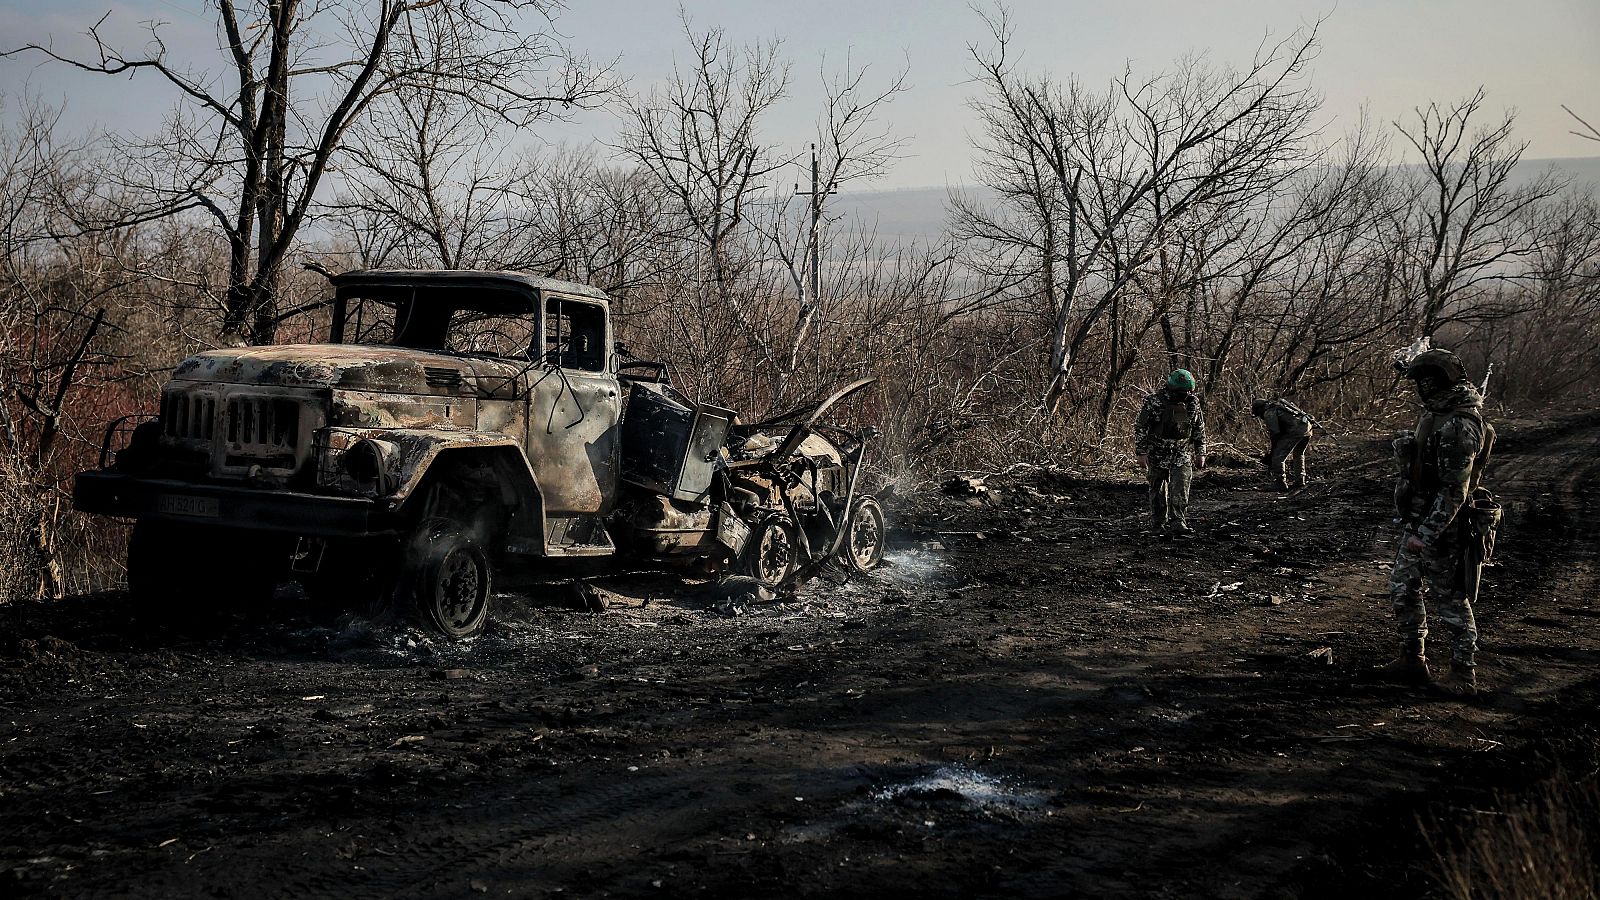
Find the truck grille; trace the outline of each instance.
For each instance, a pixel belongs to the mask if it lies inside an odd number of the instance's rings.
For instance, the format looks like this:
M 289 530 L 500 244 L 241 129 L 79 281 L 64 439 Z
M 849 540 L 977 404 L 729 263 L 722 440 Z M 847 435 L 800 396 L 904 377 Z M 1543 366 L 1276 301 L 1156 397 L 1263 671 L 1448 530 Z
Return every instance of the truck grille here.
M 173 438 L 209 441 L 214 437 L 216 418 L 216 398 L 210 395 L 169 392 L 163 395 L 160 417 L 166 436 Z
M 293 400 L 248 396 L 230 398 L 227 403 L 226 438 L 230 456 L 273 459 L 287 453 L 292 458 L 299 443 L 300 421 L 300 404 Z
M 226 386 L 200 388 L 170 388 L 162 395 L 160 420 L 164 439 L 174 456 L 196 466 L 204 466 L 213 477 L 235 477 L 251 473 L 287 476 L 298 472 L 310 451 L 310 434 L 321 425 L 312 396 L 274 396 L 251 390 L 236 390 Z

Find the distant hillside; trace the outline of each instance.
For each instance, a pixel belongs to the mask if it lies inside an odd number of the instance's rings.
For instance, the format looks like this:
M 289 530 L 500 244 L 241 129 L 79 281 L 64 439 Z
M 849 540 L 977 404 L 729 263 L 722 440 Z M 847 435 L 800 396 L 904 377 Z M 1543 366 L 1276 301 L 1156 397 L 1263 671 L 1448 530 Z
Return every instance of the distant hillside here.
M 944 232 L 946 217 L 945 209 L 950 190 L 942 188 L 911 188 L 885 191 L 843 192 L 829 199 L 830 212 L 842 214 L 845 227 L 860 227 L 874 230 L 881 241 L 889 243 L 938 240 Z M 988 195 L 987 189 L 967 187 L 961 189 Z
M 848 225 L 875 229 L 880 239 L 887 242 L 936 240 L 943 234 L 946 218 L 945 208 L 951 188 L 931 187 L 880 191 L 842 192 L 829 200 L 832 210 L 843 214 Z M 1588 183 L 1600 190 L 1600 156 L 1525 160 L 1519 166 L 1519 177 L 1529 180 L 1551 166 L 1577 183 Z M 987 195 L 987 190 L 981 187 L 963 186 L 956 189 L 982 196 Z

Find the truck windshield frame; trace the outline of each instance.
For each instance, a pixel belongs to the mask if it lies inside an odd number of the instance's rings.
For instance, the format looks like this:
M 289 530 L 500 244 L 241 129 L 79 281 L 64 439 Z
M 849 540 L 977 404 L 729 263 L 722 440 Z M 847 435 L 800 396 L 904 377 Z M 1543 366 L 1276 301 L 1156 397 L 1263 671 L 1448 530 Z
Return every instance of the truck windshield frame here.
M 387 346 L 446 353 L 477 354 L 523 358 L 542 346 L 543 325 L 539 301 L 533 292 L 477 285 L 382 285 L 360 284 L 339 290 L 329 336 L 330 343 Z M 495 319 L 526 323 L 528 327 L 521 330 L 528 343 L 514 352 L 508 345 L 487 349 L 476 346 L 454 347 L 452 326 L 483 323 Z

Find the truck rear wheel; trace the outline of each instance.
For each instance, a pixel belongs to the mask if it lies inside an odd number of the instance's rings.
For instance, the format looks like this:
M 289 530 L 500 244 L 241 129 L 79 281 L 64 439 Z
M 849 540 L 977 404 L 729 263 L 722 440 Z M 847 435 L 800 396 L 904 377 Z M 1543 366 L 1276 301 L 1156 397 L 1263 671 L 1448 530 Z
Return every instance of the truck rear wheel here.
M 770 516 L 754 527 L 740 565 L 741 573 L 756 579 L 769 588 L 778 586 L 790 575 L 798 561 L 798 544 L 793 523 L 785 516 Z
M 488 553 L 471 530 L 453 519 L 436 517 L 419 522 L 408 544 L 400 584 L 400 597 L 424 627 L 451 640 L 461 640 L 478 635 L 486 625 L 492 593 L 493 567 Z

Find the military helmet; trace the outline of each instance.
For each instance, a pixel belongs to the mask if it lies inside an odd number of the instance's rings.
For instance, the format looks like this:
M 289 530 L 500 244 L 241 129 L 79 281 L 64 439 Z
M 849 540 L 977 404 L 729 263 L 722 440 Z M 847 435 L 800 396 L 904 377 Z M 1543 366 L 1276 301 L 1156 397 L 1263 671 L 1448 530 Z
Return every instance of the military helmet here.
M 1406 366 L 1404 373 L 1406 377 L 1415 379 L 1421 376 L 1425 370 L 1431 369 L 1440 372 L 1448 384 L 1459 383 L 1467 378 L 1465 367 L 1457 356 L 1450 351 L 1442 349 L 1430 349 L 1418 355 Z
M 1177 369 L 1170 374 L 1166 381 L 1166 386 L 1172 388 L 1183 391 L 1194 391 L 1196 384 L 1193 374 L 1188 369 Z
M 1265 399 L 1254 399 L 1251 405 L 1251 412 L 1253 416 L 1262 416 L 1266 410 L 1267 402 Z

